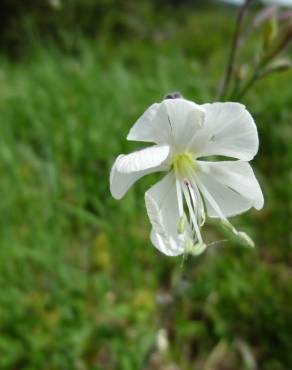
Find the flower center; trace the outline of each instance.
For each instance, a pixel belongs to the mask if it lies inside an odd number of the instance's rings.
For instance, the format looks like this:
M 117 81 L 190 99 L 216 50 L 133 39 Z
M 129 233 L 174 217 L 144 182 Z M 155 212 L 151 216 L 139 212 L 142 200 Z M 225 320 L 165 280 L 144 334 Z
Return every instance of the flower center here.
M 189 152 L 181 152 L 183 153 L 175 154 L 172 158 L 172 164 L 175 171 L 180 177 L 185 177 L 187 178 L 190 171 L 190 170 L 194 170 L 196 168 L 196 164 L 192 154 Z

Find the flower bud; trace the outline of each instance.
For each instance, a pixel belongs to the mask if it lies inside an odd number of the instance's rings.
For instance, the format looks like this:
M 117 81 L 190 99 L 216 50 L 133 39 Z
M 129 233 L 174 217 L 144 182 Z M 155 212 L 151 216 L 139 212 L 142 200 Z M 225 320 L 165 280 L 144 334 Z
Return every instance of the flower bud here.
M 183 97 L 181 93 L 179 92 L 170 92 L 172 93 L 168 93 L 165 97 L 164 99 L 182 99 Z
M 264 50 L 268 49 L 269 48 L 276 37 L 278 33 L 278 25 L 277 18 L 274 16 L 267 20 L 267 21 L 264 26 L 263 35 L 263 44 Z
M 245 244 L 250 247 L 253 248 L 255 247 L 255 243 L 254 242 L 249 235 L 244 232 L 238 232 L 238 236 L 244 243 Z

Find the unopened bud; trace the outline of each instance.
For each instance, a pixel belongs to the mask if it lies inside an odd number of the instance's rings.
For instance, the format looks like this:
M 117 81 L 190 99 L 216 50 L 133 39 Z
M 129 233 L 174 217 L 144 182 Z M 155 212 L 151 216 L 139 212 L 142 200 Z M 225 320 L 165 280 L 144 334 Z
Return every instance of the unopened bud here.
M 288 59 L 283 58 L 279 58 L 270 63 L 269 66 L 261 73 L 260 77 L 261 79 L 273 73 L 277 72 L 281 72 L 286 71 L 292 68 L 292 61 Z
M 168 93 L 165 97 L 164 99 L 182 99 L 183 97 L 181 93 L 179 92 L 170 92 L 172 93 Z
M 238 234 L 237 234 L 240 239 L 248 246 L 252 248 L 256 247 L 254 242 L 248 234 L 244 232 L 238 232 Z
M 269 18 L 265 24 L 264 26 L 263 35 L 263 45 L 264 49 L 268 49 L 276 37 L 278 33 L 278 22 L 276 17 L 274 16 L 270 18 Z

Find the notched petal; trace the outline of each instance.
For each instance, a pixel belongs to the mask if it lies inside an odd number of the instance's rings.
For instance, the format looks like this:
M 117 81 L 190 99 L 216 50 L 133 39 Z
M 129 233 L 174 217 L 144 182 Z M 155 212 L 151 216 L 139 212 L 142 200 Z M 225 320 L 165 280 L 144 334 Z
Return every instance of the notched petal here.
M 259 209 L 263 208 L 264 200 L 262 192 L 257 180 L 249 163 L 242 161 L 225 161 L 217 162 L 197 161 L 198 167 L 198 171 L 197 175 L 202 184 L 214 198 L 218 204 L 223 214 L 227 217 L 242 213 L 252 207 Z M 207 200 L 206 202 L 207 209 L 209 217 L 217 217 L 217 212 Z
M 258 150 L 259 144 L 257 129 L 254 121 L 251 115 L 242 104 L 230 102 L 224 103 L 215 103 L 202 105 L 206 112 L 206 116 L 203 128 L 194 141 L 192 146 L 194 151 L 197 152 L 199 157 L 203 157 L 213 155 L 221 155 L 235 158 L 247 161 L 252 159 L 256 154 Z
M 170 149 L 168 145 L 156 145 L 131 153 L 127 155 L 122 155 L 119 160 L 117 164 L 117 171 L 124 173 L 130 173 L 134 172 L 141 171 L 155 167 L 162 164 L 167 158 L 170 152 Z

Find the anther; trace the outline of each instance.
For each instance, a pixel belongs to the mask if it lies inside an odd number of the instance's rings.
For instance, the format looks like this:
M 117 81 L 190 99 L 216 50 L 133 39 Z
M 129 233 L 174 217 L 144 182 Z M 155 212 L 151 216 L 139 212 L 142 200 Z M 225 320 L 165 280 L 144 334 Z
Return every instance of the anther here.
M 205 243 L 197 243 L 195 244 L 190 241 L 189 240 L 186 244 L 185 249 L 186 253 L 190 254 L 194 256 L 197 256 L 201 254 L 206 250 L 207 246 Z

